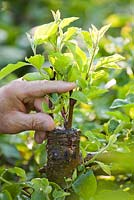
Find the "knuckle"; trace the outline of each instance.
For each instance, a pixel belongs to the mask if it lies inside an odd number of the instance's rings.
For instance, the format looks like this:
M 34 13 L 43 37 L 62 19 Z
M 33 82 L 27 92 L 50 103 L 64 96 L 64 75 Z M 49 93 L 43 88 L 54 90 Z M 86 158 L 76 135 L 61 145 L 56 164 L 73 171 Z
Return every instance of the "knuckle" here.
M 34 115 L 31 121 L 31 127 L 33 130 L 42 131 L 49 131 L 53 130 L 55 126 L 54 127 L 54 122 L 52 118 L 50 116 L 46 115 L 45 117 L 43 113 L 43 115 L 39 113 L 37 113 L 35 117 Z

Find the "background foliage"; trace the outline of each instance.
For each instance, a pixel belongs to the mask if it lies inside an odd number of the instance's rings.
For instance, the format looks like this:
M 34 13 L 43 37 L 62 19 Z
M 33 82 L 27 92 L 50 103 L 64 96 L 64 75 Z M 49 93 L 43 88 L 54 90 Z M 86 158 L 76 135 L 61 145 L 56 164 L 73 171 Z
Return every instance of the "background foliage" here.
M 80 176 L 76 180 L 77 174 L 75 171 L 71 180 L 67 180 L 68 185 L 72 184 L 73 190 L 85 200 L 89 197 L 94 196 L 91 200 L 103 200 L 111 198 L 111 200 L 134 200 L 134 159 L 133 155 L 134 151 L 134 63 L 134 38 L 132 34 L 134 30 L 133 17 L 134 1 L 121 0 L 115 0 L 111 2 L 106 0 L 99 1 L 95 0 L 86 0 L 82 1 L 78 0 L 70 0 L 66 1 L 62 0 L 39 0 L 37 4 L 36 0 L 29 1 L 23 0 L 18 1 L 14 0 L 10 1 L 0 1 L 0 68 L 9 63 L 14 63 L 19 60 L 23 61 L 26 56 L 32 55 L 31 49 L 25 34 L 30 28 L 40 24 L 46 23 L 52 21 L 50 10 L 55 10 L 60 9 L 63 17 L 77 16 L 81 18 L 74 25 L 88 29 L 91 23 L 100 28 L 103 24 L 111 23 L 111 27 L 106 36 L 101 42 L 99 56 L 110 55 L 114 53 L 119 53 L 126 58 L 120 64 L 123 70 L 109 70 L 109 75 L 97 80 L 96 84 L 104 86 L 109 91 L 102 95 L 98 95 L 93 90 L 91 93 L 91 105 L 81 104 L 79 108 L 75 110 L 75 117 L 74 126 L 82 130 L 81 141 L 81 147 L 82 155 L 85 157 L 87 153 L 93 154 L 104 148 L 108 143 L 110 136 L 115 135 L 117 138 L 108 149 L 106 153 L 102 152 L 96 159 L 98 163 L 90 166 L 94 170 L 95 178 L 91 171 Z M 69 194 L 61 189 L 56 185 L 53 185 L 45 179 L 36 179 L 42 177 L 38 171 L 46 162 L 46 152 L 44 148 L 45 144 L 37 145 L 33 140 L 33 132 L 25 132 L 16 136 L 0 135 L 0 199 L 29 199 L 28 194 L 32 193 L 32 199 L 63 199 Z M 29 69 L 22 69 L 15 74 L 12 74 L 0 82 L 1 86 L 2 85 L 13 79 L 26 73 Z M 90 196 L 85 197 L 81 196 L 84 193 Z M 91 191 L 85 186 L 90 185 Z M 85 185 L 79 188 L 80 183 Z M 32 187 L 35 192 L 30 191 Z M 81 168 L 78 173 L 81 174 Z M 52 196 L 49 195 L 53 191 Z M 16 187 L 16 194 L 14 192 Z

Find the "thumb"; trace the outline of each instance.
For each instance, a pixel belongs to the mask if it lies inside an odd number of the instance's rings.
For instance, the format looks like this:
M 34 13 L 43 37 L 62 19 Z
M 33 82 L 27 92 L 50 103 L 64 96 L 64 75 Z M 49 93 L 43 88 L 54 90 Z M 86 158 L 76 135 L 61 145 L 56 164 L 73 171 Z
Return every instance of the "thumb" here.
M 50 131 L 54 129 L 55 127 L 53 119 L 47 114 L 43 113 L 25 114 L 26 113 L 17 112 L 13 112 L 12 114 L 8 116 L 8 133 L 16 133 L 27 130 L 44 131 Z

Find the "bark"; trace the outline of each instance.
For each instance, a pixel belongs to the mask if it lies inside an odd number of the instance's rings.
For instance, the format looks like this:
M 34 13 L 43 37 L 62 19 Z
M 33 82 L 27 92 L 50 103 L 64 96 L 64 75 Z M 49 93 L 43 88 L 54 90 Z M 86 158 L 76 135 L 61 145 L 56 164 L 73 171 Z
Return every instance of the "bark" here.
M 66 129 L 68 130 L 62 129 L 56 129 L 53 131 L 48 133 L 47 149 L 48 159 L 46 169 L 46 173 L 49 180 L 50 181 L 56 182 L 58 184 L 62 187 L 64 187 L 65 183 L 65 177 L 71 177 L 74 170 L 80 163 L 80 153 L 79 149 L 80 133 L 78 130 L 74 129 Z

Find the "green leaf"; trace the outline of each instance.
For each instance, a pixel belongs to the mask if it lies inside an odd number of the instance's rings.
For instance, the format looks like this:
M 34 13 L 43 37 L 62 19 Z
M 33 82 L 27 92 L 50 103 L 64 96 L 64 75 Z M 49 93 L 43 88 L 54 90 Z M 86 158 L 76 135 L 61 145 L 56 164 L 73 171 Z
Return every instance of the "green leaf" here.
M 45 80 L 43 79 L 48 80 L 49 80 L 49 76 L 47 74 L 43 74 L 43 75 L 39 72 L 30 72 L 32 73 L 28 73 L 23 76 L 23 79 L 27 81 L 32 81 L 41 80 Z
M 13 183 L 10 185 L 6 185 L 4 186 L 4 190 L 7 190 L 9 192 L 13 199 L 16 199 L 17 195 L 19 195 L 21 193 L 22 187 L 23 186 L 19 186 L 21 185 L 17 183 Z
M 91 48 L 92 44 L 91 37 L 90 33 L 87 31 L 83 31 L 81 32 L 84 40 L 88 48 Z
M 29 62 L 31 64 L 36 68 L 39 70 L 41 69 L 42 65 L 43 65 L 45 60 L 44 58 L 45 57 L 39 54 L 38 55 L 32 56 L 29 58 L 24 59 Z
M 118 62 L 125 59 L 124 57 L 118 54 L 114 54 L 114 55 L 106 57 L 104 57 L 100 58 L 95 67 L 96 69 L 100 67 L 111 68 L 117 68 L 115 69 L 121 68 L 116 64 L 114 63 L 117 62 Z
M 31 180 L 32 186 L 34 190 L 34 193 L 33 191 L 31 198 L 32 196 L 31 200 L 38 200 L 36 199 L 43 200 L 50 200 L 49 196 L 47 196 L 51 193 L 52 189 L 52 188 L 49 184 L 49 183 L 48 179 L 44 178 L 35 178 Z
M 130 120 L 129 116 L 128 116 L 121 112 L 117 110 L 113 111 L 109 111 L 105 113 L 108 114 L 108 115 L 113 117 L 117 119 L 118 120 L 125 121 L 123 122 L 128 122 L 129 124 Z
M 22 178 L 20 179 L 24 181 L 25 179 L 26 181 L 26 173 L 25 172 L 22 168 L 16 167 L 12 168 L 10 168 L 9 167 L 8 172 L 13 173 L 14 173 L 18 176 Z
M 133 93 L 129 93 L 126 98 L 130 104 L 132 103 L 133 105 L 134 101 L 134 94 Z
M 97 80 L 102 79 L 102 77 L 107 77 L 108 75 L 108 73 L 107 72 L 103 70 L 98 70 L 100 71 L 93 72 L 92 75 L 92 81 L 96 81 Z
M 43 191 L 43 193 L 48 194 L 52 191 L 52 187 L 48 185 L 50 184 L 49 183 L 48 179 L 44 178 L 34 178 L 36 179 L 32 179 L 31 183 L 32 181 L 32 186 L 35 190 L 36 191 Z
M 67 46 L 72 53 L 77 64 L 78 64 L 80 71 L 83 71 L 84 67 L 87 62 L 87 57 L 84 51 L 83 51 L 78 47 L 79 46 L 73 43 L 67 43 Z
M 113 119 L 111 119 L 108 123 L 108 133 L 112 133 L 110 134 L 114 133 L 114 132 L 119 125 L 119 122 L 117 120 Z
M 46 74 L 42 74 L 39 72 L 31 72 L 33 73 L 28 73 L 23 76 L 23 79 L 29 81 L 43 80 L 50 80 L 49 76 Z
M 36 45 L 34 44 L 34 40 L 32 34 L 31 35 L 28 33 L 26 33 L 28 41 L 29 41 L 34 54 L 36 54 Z
M 85 89 L 84 92 L 84 93 L 87 97 L 89 99 L 95 99 L 103 94 L 107 92 L 107 89 L 100 88 L 95 86 L 90 86 L 90 87 Z
M 40 191 L 34 191 L 31 196 L 31 200 L 50 200 L 50 199 L 47 194 L 46 195 L 43 191 L 39 190 Z
M 99 161 L 95 161 L 95 163 L 97 163 L 101 168 L 104 172 L 110 176 L 111 176 L 111 171 L 109 166 Z
M 99 31 L 92 23 L 91 28 L 89 28 L 89 31 L 91 39 L 94 45 L 97 45 L 95 44 L 99 43 L 100 39 L 104 36 L 105 32 L 109 29 L 110 25 L 107 25 L 103 26 Z
M 125 99 L 115 99 L 112 104 L 110 108 L 113 108 L 111 109 L 116 108 L 117 108 L 121 107 L 134 105 L 134 94 L 132 93 L 130 93 L 130 95 L 129 93 Z
M 89 27 L 89 31 L 91 39 L 93 44 L 96 45 L 98 42 L 99 36 L 99 32 L 97 28 L 93 25 L 92 24 L 90 29 Z
M 73 183 L 72 187 L 75 193 L 83 200 L 89 200 L 91 196 L 92 197 L 95 193 L 97 188 L 97 184 L 96 179 L 92 171 L 90 169 L 87 173 L 86 171 L 86 174 L 83 174 L 78 177 L 77 180 Z
M 87 86 L 87 81 L 85 79 L 81 78 L 81 76 L 77 77 L 78 78 L 77 83 L 77 84 L 80 88 L 85 89 Z M 76 77 L 77 75 L 78 75 L 77 73 Z
M 49 60 L 53 66 L 57 73 L 59 73 L 63 75 L 67 73 L 68 72 L 68 68 L 71 64 L 72 66 L 73 59 L 71 57 L 73 56 L 69 53 L 64 53 L 64 54 L 57 52 L 58 53 L 54 53 L 49 56 Z
M 1 193 L 0 194 L 0 200 L 13 200 L 10 194 L 7 190 L 5 190 Z
M 75 66 L 72 66 L 70 70 L 69 70 L 67 75 L 68 75 L 67 81 L 68 80 L 70 82 L 75 82 L 75 81 L 80 79 L 81 75 L 80 71 L 79 70 L 77 65 L 73 65 Z
M 67 26 L 71 23 L 79 19 L 78 17 L 72 17 L 68 18 L 65 18 L 61 21 L 60 26 L 62 28 L 66 27 Z
M 74 91 L 71 96 L 71 98 L 75 99 L 76 100 L 87 104 L 88 102 L 88 98 L 87 97 L 83 92 L 79 91 Z
M 101 39 L 109 28 L 110 28 L 111 24 L 110 24 L 103 26 L 99 31 L 99 39 Z
M 47 73 L 51 80 L 54 76 L 54 72 L 53 69 L 52 69 L 49 67 L 44 67 L 42 68 L 45 73 Z
M 71 39 L 72 39 L 72 38 L 76 33 L 78 29 L 75 27 L 72 27 L 68 28 L 66 32 L 65 32 L 63 36 L 64 36 L 64 40 L 63 38 L 64 42 L 65 42 Z
M 44 113 L 52 113 L 52 111 L 49 107 L 47 103 L 43 102 L 42 103 L 42 109 Z
M 59 190 L 55 189 L 53 192 L 53 194 L 52 194 L 55 199 L 56 200 L 58 200 L 60 198 L 65 197 L 70 195 L 70 193 L 66 192 L 62 191 L 64 190 Z
M 72 181 L 75 181 L 77 177 L 77 169 L 75 169 L 72 175 Z
M 100 66 L 104 68 L 108 68 L 111 69 L 109 68 L 114 69 L 121 69 L 121 68 L 118 64 L 114 63 L 109 63 L 107 64 L 103 65 L 105 66 Z
M 53 10 L 51 10 L 53 17 L 56 22 L 60 20 L 60 11 L 58 9 L 55 13 Z
M 6 66 L 1 70 L 0 71 L 0 80 L 4 78 L 11 73 L 16 70 L 24 66 L 29 65 L 25 62 L 19 62 L 15 64 L 9 64 Z
M 49 38 L 57 32 L 58 26 L 56 23 L 57 22 L 50 22 L 52 23 L 45 24 L 37 27 L 34 34 L 34 43 L 37 45 L 42 44 L 48 40 Z
M 115 99 L 110 107 L 112 109 L 119 108 L 127 105 L 131 105 L 130 104 L 127 99 Z

